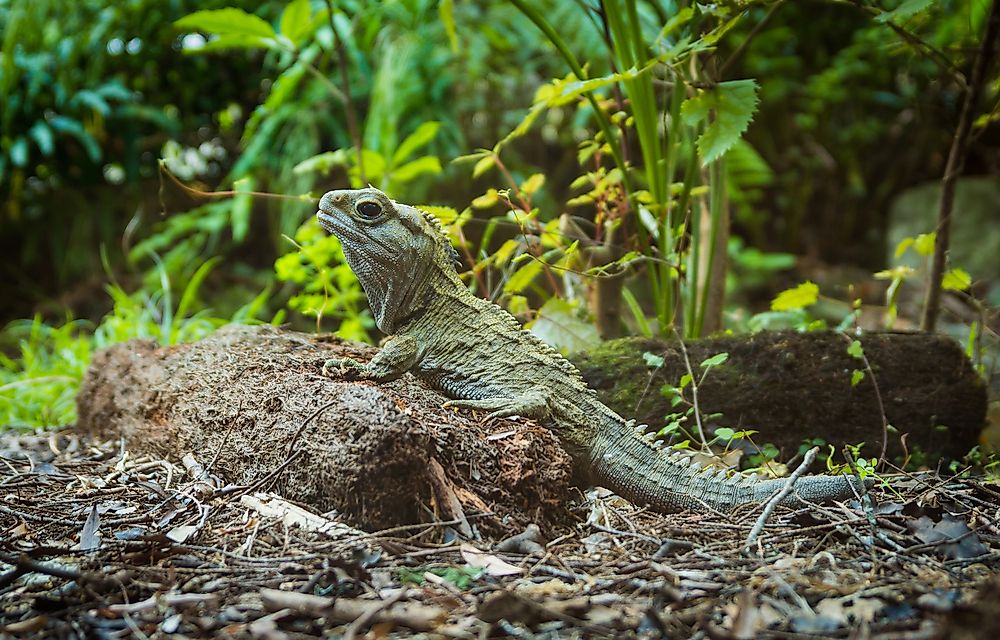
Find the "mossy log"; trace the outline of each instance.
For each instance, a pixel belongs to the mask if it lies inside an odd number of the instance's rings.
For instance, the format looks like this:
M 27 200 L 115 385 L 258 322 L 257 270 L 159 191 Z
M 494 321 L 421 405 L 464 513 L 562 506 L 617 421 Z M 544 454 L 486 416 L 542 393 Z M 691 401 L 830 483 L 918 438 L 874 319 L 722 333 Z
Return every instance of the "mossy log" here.
M 883 412 L 890 429 L 887 445 L 888 457 L 899 459 L 906 454 L 926 454 L 931 465 L 940 457 L 960 458 L 975 445 L 985 422 L 987 389 L 956 342 L 940 335 L 890 333 L 866 334 L 860 338 L 866 362 L 848 353 L 849 340 L 839 333 L 764 332 L 752 335 L 685 342 L 688 359 L 699 380 L 701 361 L 721 352 L 730 354 L 723 366 L 714 367 L 697 389 L 702 414 L 722 413 L 710 425 L 759 431 L 752 437 L 757 444 L 774 443 L 788 459 L 803 441 L 820 438 L 834 445 L 866 443 L 865 454 L 879 456 L 883 440 Z M 607 405 L 656 429 L 665 425 L 665 415 L 678 411 L 660 391 L 663 385 L 676 386 L 688 369 L 678 342 L 630 338 L 611 341 L 573 360 Z M 647 352 L 664 357 L 660 369 L 651 369 L 642 356 Z M 865 371 L 864 379 L 852 386 L 852 371 Z
M 161 348 L 148 341 L 131 341 L 96 353 L 78 397 L 78 429 L 100 437 L 123 438 L 129 451 L 177 460 L 189 452 L 227 482 L 271 490 L 322 510 L 339 510 L 352 524 L 370 529 L 480 513 L 494 514 L 469 521 L 482 532 L 500 533 L 532 521 L 545 525 L 565 516 L 570 490 L 571 461 L 550 431 L 526 420 L 482 420 L 483 415 L 442 408 L 442 397 L 409 376 L 388 384 L 330 379 L 320 375 L 322 364 L 331 357 L 346 356 L 367 360 L 375 351 L 371 347 L 263 326 L 229 326 L 196 343 Z
M 191 452 L 227 482 L 274 491 L 322 510 L 339 510 L 351 524 L 371 529 L 477 513 L 493 513 L 472 522 L 482 531 L 499 533 L 532 521 L 545 525 L 566 520 L 571 487 L 571 462 L 553 434 L 530 420 L 485 420 L 482 414 L 442 408 L 443 397 L 408 376 L 388 384 L 332 379 L 319 374 L 326 359 L 343 355 L 367 360 L 374 348 L 265 326 L 230 326 L 197 343 L 161 348 L 148 341 L 131 341 L 96 354 L 78 397 L 78 429 L 103 438 L 124 438 L 129 451 L 177 460 Z M 881 445 L 882 421 L 872 382 L 877 381 L 888 419 L 912 446 L 953 456 L 963 455 L 974 442 L 985 414 L 985 391 L 958 347 L 944 337 L 905 335 L 871 335 L 861 341 L 874 374 L 852 388 L 851 371 L 865 365 L 847 354 L 847 343 L 840 335 L 787 333 L 691 342 L 686 347 L 692 366 L 723 350 L 731 355 L 725 365 L 713 369 L 698 388 L 702 411 L 724 413 L 718 424 L 761 430 L 755 441 L 776 443 L 790 454 L 803 439 L 820 437 L 832 443 L 868 441 L 869 451 Z M 671 409 L 658 390 L 663 383 L 675 383 L 685 371 L 684 358 L 676 344 L 630 339 L 610 342 L 577 362 L 592 386 L 618 411 L 656 425 Z M 664 365 L 652 374 L 641 355 L 648 351 L 664 356 Z M 898 450 L 899 435 L 889 441 L 891 452 Z

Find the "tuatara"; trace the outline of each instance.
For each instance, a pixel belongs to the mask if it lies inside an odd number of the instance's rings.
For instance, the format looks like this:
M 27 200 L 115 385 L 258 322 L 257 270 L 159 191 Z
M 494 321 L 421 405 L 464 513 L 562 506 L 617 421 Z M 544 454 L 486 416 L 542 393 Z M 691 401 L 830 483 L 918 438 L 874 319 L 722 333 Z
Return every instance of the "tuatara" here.
M 340 239 L 346 260 L 364 288 L 379 329 L 390 337 L 369 363 L 344 358 L 329 361 L 323 370 L 336 369 L 376 381 L 388 381 L 410 372 L 450 398 L 450 406 L 488 411 L 491 417 L 522 416 L 536 418 L 553 429 L 574 461 L 577 474 L 636 502 L 647 503 L 659 511 L 709 507 L 723 512 L 745 503 L 761 503 L 784 487 L 786 479 L 760 480 L 717 469 L 703 468 L 687 454 L 655 446 L 634 424 L 601 403 L 570 362 L 519 324 L 516 319 L 494 303 L 474 296 L 457 275 L 458 256 L 437 220 L 429 213 L 394 201 L 375 188 L 329 191 L 321 199 L 317 216 L 322 227 Z M 820 475 L 800 478 L 784 502 L 793 506 L 801 499 L 818 501 L 852 497 L 857 483 L 847 476 Z

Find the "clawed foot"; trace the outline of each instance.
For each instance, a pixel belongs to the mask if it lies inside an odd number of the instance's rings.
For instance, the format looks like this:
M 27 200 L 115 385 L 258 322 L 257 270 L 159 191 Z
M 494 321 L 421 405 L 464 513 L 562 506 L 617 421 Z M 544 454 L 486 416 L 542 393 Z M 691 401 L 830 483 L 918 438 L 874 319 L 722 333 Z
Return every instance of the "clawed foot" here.
M 488 411 L 488 418 L 505 418 L 515 416 L 534 418 L 544 415 L 545 404 L 532 396 L 531 397 L 470 399 L 455 399 L 447 401 L 442 405 L 446 408 L 450 407 Z
M 363 377 L 364 373 L 364 365 L 351 358 L 331 358 L 324 363 L 321 370 L 321 374 L 326 377 L 336 378 L 340 377 L 355 378 Z

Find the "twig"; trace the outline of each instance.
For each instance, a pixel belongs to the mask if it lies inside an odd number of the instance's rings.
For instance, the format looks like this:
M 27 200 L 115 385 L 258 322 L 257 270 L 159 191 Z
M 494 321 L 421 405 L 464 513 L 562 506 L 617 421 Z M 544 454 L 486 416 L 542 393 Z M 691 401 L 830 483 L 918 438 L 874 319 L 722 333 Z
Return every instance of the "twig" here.
M 369 607 L 358 617 L 352 622 L 348 626 L 344 633 L 343 640 L 353 640 L 359 630 L 367 625 L 381 612 L 387 609 L 403 598 L 406 593 L 405 589 L 399 589 L 387 599 L 381 601 L 377 606 Z
M 951 146 L 941 187 L 933 259 L 921 322 L 921 331 L 933 332 L 936 326 L 939 310 L 946 256 L 950 240 L 950 227 L 957 180 L 962 171 L 968 149 L 968 140 L 976 104 L 982 89 L 987 71 L 994 58 L 994 46 L 1000 27 L 1000 0 L 993 0 L 980 47 L 965 94 L 957 128 Z
M 708 446 L 701 420 L 701 413 L 698 398 L 698 383 L 695 378 L 686 347 L 683 340 L 675 325 L 673 331 L 677 338 L 680 349 L 682 353 L 686 369 L 688 374 L 691 378 L 692 400 L 692 404 L 702 450 L 708 451 Z
M 768 12 L 752 29 L 749 34 L 745 37 L 737 48 L 723 63 L 719 68 L 716 77 L 721 80 L 725 77 L 725 73 L 731 65 L 741 57 L 748 47 L 750 43 L 770 20 L 777 11 L 783 5 L 785 0 L 780 0 L 771 6 Z
M 751 547 L 775 509 L 780 502 L 792 492 L 795 483 L 798 479 L 811 465 L 819 451 L 819 447 L 812 447 L 804 456 L 802 462 L 788 478 L 786 483 L 778 493 L 768 501 L 750 532 L 745 542 L 743 553 L 749 554 Z
M 339 400 L 333 400 L 323 405 L 317 409 L 309 416 L 304 420 L 293 435 L 286 449 L 286 455 L 290 455 L 300 435 L 307 425 L 321 413 L 330 407 L 339 402 Z
M 883 464 L 886 457 L 889 425 L 884 404 L 878 383 L 870 363 L 863 349 L 861 349 L 860 358 L 864 363 L 867 375 L 871 379 L 880 413 L 883 431 L 882 438 L 882 447 L 878 459 L 880 465 Z M 844 332 L 840 334 L 847 340 L 849 344 L 853 344 L 854 338 Z

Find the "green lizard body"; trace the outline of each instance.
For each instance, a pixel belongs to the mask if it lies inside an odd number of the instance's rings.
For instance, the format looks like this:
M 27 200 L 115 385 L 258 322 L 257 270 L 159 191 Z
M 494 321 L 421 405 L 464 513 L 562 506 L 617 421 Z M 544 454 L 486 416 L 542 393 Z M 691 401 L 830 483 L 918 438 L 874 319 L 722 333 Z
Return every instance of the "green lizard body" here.
M 472 295 L 455 270 L 456 254 L 434 217 L 418 209 L 394 202 L 375 188 L 329 192 L 322 197 L 317 215 L 322 226 L 340 239 L 346 260 L 363 286 L 380 330 L 391 336 L 368 364 L 348 359 L 331 360 L 324 369 L 337 368 L 376 381 L 391 380 L 409 371 L 449 397 L 451 406 L 484 410 L 497 417 L 520 415 L 535 418 L 550 426 L 573 458 L 579 474 L 626 497 L 662 511 L 706 507 L 726 512 L 742 504 L 763 502 L 784 487 L 786 480 L 756 480 L 722 470 L 702 469 L 687 454 L 658 448 L 628 421 L 600 402 L 570 362 L 518 324 L 517 320 L 495 304 Z M 844 476 L 809 476 L 800 479 L 784 503 L 853 497 L 856 483 Z

